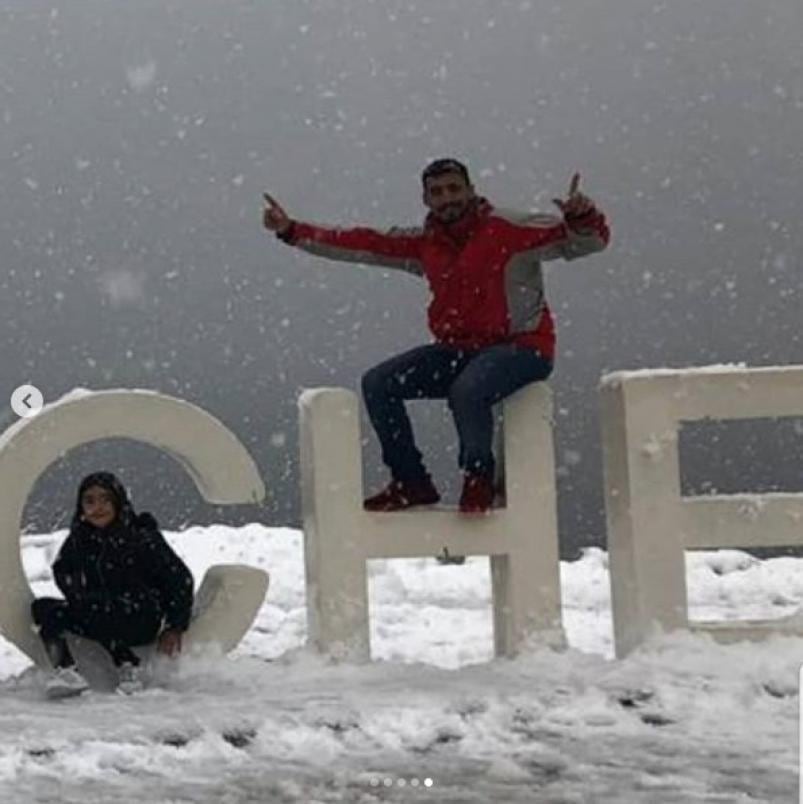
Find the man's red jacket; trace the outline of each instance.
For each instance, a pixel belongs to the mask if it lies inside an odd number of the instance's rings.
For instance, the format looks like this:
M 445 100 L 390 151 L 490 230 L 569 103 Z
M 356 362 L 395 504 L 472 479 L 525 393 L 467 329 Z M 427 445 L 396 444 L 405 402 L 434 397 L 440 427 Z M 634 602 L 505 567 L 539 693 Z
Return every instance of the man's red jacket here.
M 604 249 L 609 241 L 609 230 L 604 215 L 596 209 L 579 219 L 568 221 L 549 216 L 499 211 L 483 199 L 477 199 L 468 213 L 457 224 L 444 225 L 429 214 L 423 227 L 408 229 L 393 228 L 386 232 L 365 228 L 336 229 L 295 221 L 281 239 L 308 252 L 338 260 L 383 265 L 427 277 L 432 296 L 428 311 L 429 326 L 437 342 L 464 348 L 479 348 L 502 343 L 513 343 L 534 349 L 552 361 L 555 355 L 555 330 L 552 316 L 545 299 L 541 261 L 555 258 L 574 259 Z

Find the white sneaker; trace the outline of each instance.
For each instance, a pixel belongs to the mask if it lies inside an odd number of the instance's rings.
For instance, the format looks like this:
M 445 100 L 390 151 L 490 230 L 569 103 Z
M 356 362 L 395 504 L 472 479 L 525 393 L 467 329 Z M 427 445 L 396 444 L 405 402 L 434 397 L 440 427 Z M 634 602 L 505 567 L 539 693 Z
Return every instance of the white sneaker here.
M 130 663 L 124 663 L 119 667 L 117 692 L 127 695 L 133 694 L 144 690 L 144 685 L 141 667 Z
M 80 695 L 88 689 L 89 685 L 87 681 L 78 671 L 75 667 L 56 668 L 45 683 L 45 693 L 47 698 L 52 699 L 57 699 L 71 697 Z

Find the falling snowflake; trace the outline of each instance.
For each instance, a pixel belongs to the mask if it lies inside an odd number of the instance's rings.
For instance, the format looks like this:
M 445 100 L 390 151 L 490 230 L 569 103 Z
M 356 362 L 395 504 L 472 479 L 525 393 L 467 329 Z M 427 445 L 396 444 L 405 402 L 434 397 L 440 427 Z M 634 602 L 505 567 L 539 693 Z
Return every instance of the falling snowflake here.
M 155 61 L 151 60 L 144 64 L 132 66 L 126 69 L 126 74 L 128 82 L 131 89 L 136 92 L 142 92 L 152 85 L 156 77 L 157 67 Z

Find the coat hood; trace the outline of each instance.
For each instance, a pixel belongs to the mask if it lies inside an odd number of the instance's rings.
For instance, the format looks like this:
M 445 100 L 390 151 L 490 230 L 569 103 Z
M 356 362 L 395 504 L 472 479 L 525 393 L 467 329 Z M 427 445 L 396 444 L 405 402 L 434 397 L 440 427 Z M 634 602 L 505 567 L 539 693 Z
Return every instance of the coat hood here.
M 138 518 L 133 509 L 127 490 L 120 480 L 113 473 L 102 471 L 89 474 L 81 481 L 78 491 L 75 510 L 71 525 L 76 526 L 82 524 L 82 509 L 81 500 L 85 491 L 93 486 L 99 486 L 112 494 L 117 512 L 115 523 L 130 526 L 136 523 Z

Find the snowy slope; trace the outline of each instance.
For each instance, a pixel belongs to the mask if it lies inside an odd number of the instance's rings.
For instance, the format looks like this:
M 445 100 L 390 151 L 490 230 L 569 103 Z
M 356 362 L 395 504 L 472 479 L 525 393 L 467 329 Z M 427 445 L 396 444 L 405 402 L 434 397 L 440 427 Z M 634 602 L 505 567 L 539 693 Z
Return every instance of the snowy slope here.
M 625 661 L 613 662 L 606 554 L 594 549 L 562 568 L 566 625 L 572 649 L 564 653 L 538 650 L 514 660 L 492 661 L 487 561 L 472 558 L 464 567 L 440 567 L 430 560 L 376 562 L 371 566 L 372 641 L 377 663 L 363 667 L 329 665 L 303 648 L 305 625 L 301 536 L 297 531 L 254 526 L 197 528 L 168 536 L 199 577 L 209 564 L 238 560 L 267 568 L 272 574 L 271 591 L 254 627 L 233 658 L 201 657 L 155 667 L 152 687 L 132 699 L 99 694 L 57 704 L 42 700 L 38 676 L 12 646 L 0 641 L 0 799 L 4 802 L 377 802 L 680 802 L 793 801 L 797 794 L 797 671 L 803 656 L 803 640 L 777 637 L 763 645 L 717 646 L 704 637 L 676 636 L 659 639 Z M 694 555 L 688 565 L 694 617 L 772 616 L 789 613 L 803 596 L 803 566 L 795 559 L 756 560 L 736 550 Z M 26 537 L 22 556 L 37 594 L 53 590 L 48 568 L 63 534 Z

